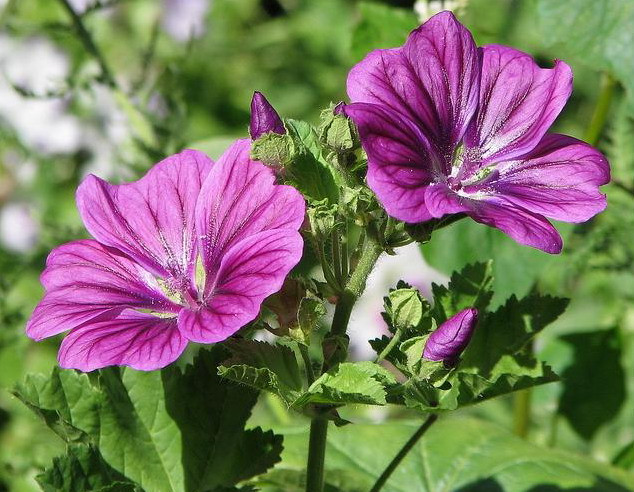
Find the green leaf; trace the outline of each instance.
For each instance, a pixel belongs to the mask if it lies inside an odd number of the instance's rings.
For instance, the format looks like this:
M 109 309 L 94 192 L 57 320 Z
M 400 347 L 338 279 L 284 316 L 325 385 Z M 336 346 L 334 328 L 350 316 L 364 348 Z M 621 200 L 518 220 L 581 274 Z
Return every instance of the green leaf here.
M 534 336 L 559 317 L 565 310 L 568 304 L 567 299 L 544 296 L 533 293 L 519 301 L 514 295 L 502 306 L 494 312 L 489 314 L 479 323 L 471 340 L 464 354 L 463 360 L 460 365 L 461 369 L 472 369 L 485 378 L 491 378 L 517 366 L 529 369 L 532 365 L 533 360 L 531 355 L 526 353 L 525 349 Z
M 622 353 L 618 329 L 569 334 L 560 338 L 573 347 L 574 353 L 574 362 L 563 371 L 562 378 L 564 389 L 559 402 L 559 413 L 565 417 L 573 429 L 586 440 L 590 440 L 601 426 L 611 421 L 620 411 L 626 396 L 625 375 L 621 362 Z
M 193 363 L 182 372 L 173 366 L 160 371 L 142 372 L 129 369 L 109 368 L 89 376 L 68 370 L 55 369 L 49 381 L 41 376 L 29 377 L 14 392 L 51 427 L 67 441 L 84 441 L 96 447 L 107 464 L 144 489 L 160 492 L 204 491 L 223 486 L 229 487 L 244 479 L 263 472 L 280 459 L 281 438 L 258 428 L 249 430 L 244 428 L 258 394 L 222 379 L 217 374 L 218 361 L 227 356 L 220 347 L 209 351 L 201 350 Z
M 126 369 L 109 368 L 100 372 L 99 384 L 104 396 L 99 412 L 100 424 L 99 436 L 93 436 L 105 460 L 112 466 L 130 479 L 140 484 L 144 489 L 170 492 L 184 490 L 184 475 L 181 459 L 182 447 L 180 431 L 177 425 L 167 412 L 163 387 L 160 372 L 143 372 Z
M 89 437 L 99 434 L 99 407 L 101 403 L 101 396 L 97 389 L 91 384 L 87 375 L 72 371 L 63 370 L 55 366 L 50 377 L 39 374 L 27 375 L 23 383 L 17 384 L 12 393 L 40 417 L 58 435 L 67 442 L 86 442 Z
M 616 466 L 625 469 L 634 470 L 634 440 L 620 450 L 615 457 L 612 462 Z
M 491 286 L 495 294 L 491 302 L 498 305 L 513 294 L 522 296 L 529 292 L 534 285 L 537 278 L 543 278 L 557 272 L 554 267 L 561 258 L 518 244 L 500 231 L 483 225 L 466 218 L 446 228 L 434 232 L 434 239 L 420 246 L 426 261 L 435 268 L 447 274 L 460 269 L 468 264 L 476 262 L 487 262 L 491 258 L 496 258 L 491 267 L 491 275 L 493 279 Z M 566 241 L 567 233 L 572 227 L 566 224 L 557 224 L 558 229 Z
M 547 364 L 537 360 L 533 354 L 530 345 L 531 339 L 562 313 L 568 304 L 568 300 L 532 294 L 519 301 L 513 295 L 505 304 L 493 313 L 481 314 L 481 319 L 462 359 L 454 369 L 444 373 L 438 369 L 421 367 L 417 370 L 410 368 L 411 364 L 404 370 L 397 359 L 397 367 L 413 378 L 403 386 L 403 401 L 406 406 L 422 411 L 454 410 L 460 407 L 479 403 L 491 398 L 530 387 L 556 381 L 558 377 Z M 418 353 L 421 347 L 415 347 Z
M 88 445 L 71 445 L 68 449 L 67 454 L 59 458 L 54 458 L 52 467 L 36 477 L 37 481 L 45 492 L 53 492 L 57 491 L 72 492 L 97 491 L 104 492 L 132 492 L 139 490 L 135 484 L 129 481 L 105 462 L 97 449 Z
M 219 347 L 211 350 L 201 350 L 193 364 L 182 373 L 174 366 L 162 371 L 165 391 L 167 412 L 181 430 L 182 450 L 181 460 L 185 470 L 185 490 L 206 491 L 222 486 L 229 486 L 263 472 L 277 462 L 282 448 L 281 437 L 257 428 L 245 430 L 245 426 L 257 399 L 257 393 L 235 384 L 228 382 L 217 376 L 217 364 L 226 356 Z
M 390 48 L 402 45 L 405 41 L 409 32 L 418 25 L 418 21 L 413 11 L 370 2 L 361 2 L 359 6 L 360 20 L 353 33 L 351 50 L 354 60 L 360 60 L 369 52 L 378 48 Z
M 233 356 L 229 359 L 224 361 L 218 369 L 219 374 L 223 377 L 239 383 L 276 394 L 290 406 L 300 395 L 305 388 L 303 375 L 295 352 L 285 345 L 273 345 L 259 341 L 241 339 L 243 340 L 228 340 L 225 345 Z
M 381 492 L 446 492 L 455 491 L 520 492 L 548 490 L 602 492 L 629 492 L 634 481 L 634 474 L 567 452 L 537 446 L 515 436 L 499 426 L 470 418 L 441 418 L 415 446 L 396 469 Z M 421 422 L 395 422 L 376 425 L 362 424 L 329 429 L 325 479 L 330 484 L 330 477 L 344 470 L 354 471 L 341 486 L 340 490 L 347 492 L 369 489 L 390 461 L 421 424 Z M 275 470 L 274 474 L 284 470 L 301 470 L 305 467 L 307 434 L 294 431 L 285 434 L 285 448 L 282 462 Z M 293 489 L 269 487 L 266 492 L 279 492 Z
M 632 26 L 634 22 L 634 3 L 630 0 L 569 0 L 565 1 L 537 0 L 537 19 L 542 41 L 556 52 L 558 58 L 575 60 L 597 70 L 604 70 L 610 73 L 624 85 L 628 92 L 630 103 L 630 111 L 634 110 L 634 50 L 632 50 Z
M 396 384 L 394 376 L 384 368 L 370 361 L 350 363 L 341 363 L 320 377 L 311 385 L 306 393 L 297 404 L 303 405 L 309 403 L 332 404 L 337 405 L 342 404 L 363 404 L 384 405 L 386 401 L 386 394 L 385 386 Z
M 447 287 L 440 285 L 432 284 L 432 291 L 434 299 L 433 313 L 436 320 L 439 324 L 465 308 L 475 307 L 482 311 L 487 308 L 493 295 L 491 288 L 493 283 L 493 263 L 489 261 L 484 263 L 477 263 L 468 265 L 458 272 L 453 272 Z
M 330 204 L 338 203 L 339 192 L 334 173 L 327 161 L 323 158 L 321 145 L 318 137 L 312 126 L 305 122 L 290 119 L 285 121 L 289 134 L 293 139 L 295 146 L 295 150 L 292 161 L 286 168 L 289 182 L 311 200 L 316 201 L 327 199 Z

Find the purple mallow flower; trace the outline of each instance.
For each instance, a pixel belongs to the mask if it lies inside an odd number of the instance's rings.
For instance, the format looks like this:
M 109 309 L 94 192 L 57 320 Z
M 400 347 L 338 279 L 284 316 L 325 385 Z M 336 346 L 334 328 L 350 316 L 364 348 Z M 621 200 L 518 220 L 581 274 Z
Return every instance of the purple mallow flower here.
M 390 215 L 406 222 L 422 222 L 448 214 L 465 213 L 478 222 L 500 229 L 520 243 L 554 253 L 562 251 L 562 239 L 546 217 L 569 222 L 583 222 L 603 210 L 607 201 L 597 188 L 610 181 L 609 166 L 602 154 L 592 147 L 571 137 L 546 132 L 562 109 L 572 90 L 572 73 L 568 65 L 558 60 L 551 69 L 541 69 L 529 55 L 506 46 L 490 45 L 478 48 L 468 30 L 449 12 L 441 12 L 412 32 L 403 47 L 373 51 L 350 71 L 347 87 L 352 102 L 344 110 L 358 126 L 362 143 L 368 156 L 368 182 Z
M 454 365 L 465 348 L 468 344 L 472 336 L 478 320 L 478 311 L 472 307 L 461 311 L 447 320 L 430 335 L 425 345 L 423 353 L 423 358 L 433 361 L 442 361 L 449 365 Z
M 282 135 L 286 134 L 286 130 L 282 121 L 279 115 L 262 93 L 255 91 L 252 98 L 251 105 L 251 114 L 249 131 L 252 139 L 255 140 L 267 133 L 276 133 Z
M 27 335 L 38 340 L 70 330 L 60 346 L 59 358 L 60 366 L 88 371 L 111 365 L 127 365 L 144 371 L 165 367 L 182 353 L 188 342 L 211 343 L 224 340 L 257 316 L 263 299 L 280 289 L 286 275 L 302 256 L 302 240 L 298 230 L 304 218 L 305 201 L 293 187 L 275 185 L 273 171 L 249 158 L 250 140 L 237 140 L 215 164 L 203 153 L 189 149 L 157 163 L 140 181 L 121 185 L 112 185 L 92 175 L 84 179 L 77 192 L 78 209 L 86 227 L 95 239 L 81 240 L 62 245 L 51 252 L 41 279 L 46 292 L 27 324 Z

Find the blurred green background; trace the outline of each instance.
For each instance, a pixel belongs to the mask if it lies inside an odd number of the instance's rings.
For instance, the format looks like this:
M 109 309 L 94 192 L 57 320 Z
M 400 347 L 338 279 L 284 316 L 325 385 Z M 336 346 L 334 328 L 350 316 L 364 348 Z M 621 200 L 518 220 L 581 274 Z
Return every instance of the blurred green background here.
M 634 225 L 634 126 L 628 88 L 634 81 L 634 2 L 627 0 L 497 0 L 356 2 L 348 0 L 180 0 L 0 0 L 0 490 L 39 490 L 32 477 L 63 451 L 63 444 L 7 391 L 28 372 L 47 372 L 53 366 L 60 338 L 36 344 L 23 334 L 25 321 L 42 294 L 38 279 L 48 252 L 58 244 L 85 235 L 74 205 L 74 191 L 80 179 L 90 171 L 113 181 L 133 179 L 165 155 L 191 145 L 217 157 L 232 138 L 246 136 L 252 91 L 262 91 L 282 116 L 318 122 L 321 109 L 345 98 L 345 74 L 369 49 L 402 44 L 409 30 L 447 4 L 473 32 L 478 44 L 503 43 L 531 53 L 545 67 L 558 57 L 573 65 L 575 92 L 556 125 L 557 131 L 593 141 L 611 158 L 615 183 L 607 187 L 609 210 L 587 225 L 561 225 L 567 248 L 557 258 L 516 245 L 497 232 L 472 223 L 461 223 L 438 234 L 423 251 L 426 260 L 442 275 L 477 259 L 496 258 L 496 302 L 534 288 L 573 299 L 569 312 L 539 339 L 536 349 L 564 378 L 562 382 L 532 391 L 529 429 L 514 429 L 536 443 L 565 448 L 631 469 L 634 465 L 634 312 L 632 307 L 634 252 L 631 236 Z M 468 411 L 509 428 L 518 426 L 512 412 L 527 401 L 505 398 Z M 282 419 L 266 401 L 256 419 Z M 359 420 L 386 417 L 356 409 L 349 418 Z M 429 282 L 429 270 L 421 270 L 420 283 Z

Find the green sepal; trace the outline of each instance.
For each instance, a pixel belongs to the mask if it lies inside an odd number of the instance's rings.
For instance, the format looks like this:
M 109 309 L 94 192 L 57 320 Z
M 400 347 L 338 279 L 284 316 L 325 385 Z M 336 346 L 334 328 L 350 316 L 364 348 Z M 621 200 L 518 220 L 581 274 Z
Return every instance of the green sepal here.
M 284 178 L 287 183 L 295 187 L 310 201 L 326 200 L 330 204 L 337 204 L 339 199 L 339 185 L 344 183 L 337 183 L 337 174 L 325 158 L 318 136 L 312 126 L 305 122 L 290 119 L 285 121 L 289 137 L 293 142 L 294 151 L 291 162 L 285 168 L 285 174 Z
M 282 169 L 290 166 L 296 155 L 296 150 L 292 138 L 286 134 L 282 135 L 272 132 L 268 132 L 263 135 L 252 143 L 251 152 L 251 158 L 261 162 L 273 168 Z
M 337 105 L 331 104 L 329 108 L 323 110 L 321 114 L 321 121 L 319 129 L 320 140 L 331 150 L 339 154 L 354 151 L 360 147 L 359 135 L 356 126 L 346 116 L 334 114 L 334 109 Z

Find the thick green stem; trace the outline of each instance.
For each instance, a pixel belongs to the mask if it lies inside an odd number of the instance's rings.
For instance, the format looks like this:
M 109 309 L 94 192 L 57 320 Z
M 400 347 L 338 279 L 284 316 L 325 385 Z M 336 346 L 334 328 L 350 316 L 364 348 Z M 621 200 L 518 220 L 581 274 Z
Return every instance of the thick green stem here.
M 388 465 L 381 475 L 379 477 L 369 492 L 378 492 L 385 484 L 393 472 L 405 457 L 438 418 L 437 414 L 431 414 L 419 428 L 410 438 Z
M 314 418 L 311 423 L 310 432 L 306 484 L 306 492 L 322 492 L 324 483 L 324 467 L 326 443 L 328 420 L 321 418 Z
M 340 336 L 345 334 L 354 304 L 365 288 L 367 279 L 380 255 L 384 251 L 374 237 L 368 236 L 363 243 L 358 263 L 355 268 L 337 302 L 329 336 Z M 306 492 L 323 492 L 323 476 L 328 420 L 320 416 L 315 416 L 311 422 L 307 468 Z M 330 365 L 326 360 L 322 371 L 328 371 Z
M 605 73 L 602 77 L 601 86 L 601 91 L 597 100 L 593 114 L 585 134 L 585 141 L 592 145 L 597 145 L 605 125 L 616 85 L 615 81 L 609 74 Z
M 515 434 L 525 439 L 528 435 L 530 424 L 531 396 L 531 389 L 525 389 L 515 393 L 513 407 L 513 430 Z

